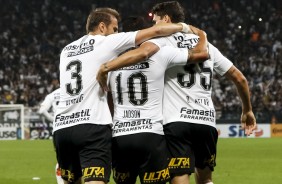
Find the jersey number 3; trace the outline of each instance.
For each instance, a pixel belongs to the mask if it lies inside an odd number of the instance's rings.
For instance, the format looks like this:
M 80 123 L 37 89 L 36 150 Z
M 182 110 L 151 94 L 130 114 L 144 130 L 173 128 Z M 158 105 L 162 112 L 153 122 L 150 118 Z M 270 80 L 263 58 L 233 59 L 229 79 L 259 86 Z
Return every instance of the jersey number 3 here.
M 68 94 L 72 96 L 77 95 L 81 92 L 82 88 L 82 78 L 80 74 L 82 67 L 81 68 L 82 64 L 81 61 L 77 60 L 73 60 L 75 61 L 72 61 L 67 65 L 66 70 L 67 71 L 71 70 L 71 79 L 74 80 L 74 83 L 67 83 L 66 86 L 66 90 Z

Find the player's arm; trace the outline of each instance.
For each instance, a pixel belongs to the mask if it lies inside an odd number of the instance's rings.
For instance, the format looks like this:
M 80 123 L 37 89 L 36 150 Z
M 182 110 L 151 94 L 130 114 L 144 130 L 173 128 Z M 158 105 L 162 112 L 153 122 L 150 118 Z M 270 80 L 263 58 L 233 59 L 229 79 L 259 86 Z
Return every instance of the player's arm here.
M 197 35 L 199 36 L 199 41 L 195 47 L 193 49 L 189 50 L 189 63 L 195 63 L 202 62 L 208 59 L 209 59 L 209 55 L 207 46 L 208 44 L 207 36 L 205 32 L 204 31 L 197 28 L 193 26 L 189 25 L 192 32 Z
M 53 121 L 53 117 L 54 118 L 48 111 L 43 111 L 43 113 L 42 113 L 49 121 Z
M 162 36 L 167 36 L 177 32 L 191 33 L 191 31 L 190 26 L 184 23 L 177 23 L 179 24 L 171 23 L 159 23 L 149 28 L 141 30 L 138 31 L 136 35 L 135 40 L 136 45 L 138 45 L 149 39 Z
M 38 112 L 38 113 L 43 115 L 48 119 L 46 120 L 53 121 L 53 116 L 47 111 L 50 109 L 51 105 L 51 103 L 46 103 L 46 100 L 44 104 L 43 102 L 40 106 L 40 108 Z
M 152 56 L 154 54 L 158 51 L 159 51 L 159 46 L 149 41 L 144 43 L 139 47 L 133 50 L 131 50 L 123 54 L 117 58 L 109 62 L 107 62 L 101 66 L 97 76 L 102 75 L 110 71 L 112 71 L 118 69 L 122 67 L 129 66 L 145 60 Z M 207 60 L 209 57 L 207 46 L 208 42 L 207 40 L 207 36 L 205 32 L 195 27 L 191 26 L 193 29 L 194 33 L 198 35 L 199 37 L 199 41 L 194 49 L 190 50 L 189 49 L 189 53 L 188 58 L 190 63 L 194 63 Z
M 107 86 L 107 73 L 114 70 L 118 69 L 122 67 L 129 66 L 145 60 L 154 54 L 159 50 L 158 46 L 151 42 L 146 42 L 136 49 L 132 50 L 131 50 L 123 54 L 117 58 L 109 62 L 104 63 L 100 68 L 97 74 L 96 78 L 100 85 L 105 91 L 109 91 L 109 88 Z M 191 63 L 201 62 L 206 60 L 210 57 L 209 56 L 207 49 L 207 36 L 205 32 L 197 28 L 193 27 L 193 29 L 194 33 L 198 35 L 200 40 L 199 41 L 194 49 L 190 50 L 188 56 L 187 61 Z
M 100 68 L 98 72 L 97 73 L 96 80 L 97 80 L 104 91 L 109 91 L 109 89 L 107 85 L 107 76 L 108 72 L 113 71 L 122 67 L 124 67 L 132 65 L 145 60 L 154 54 L 160 49 L 158 46 L 151 42 L 145 42 L 139 47 L 133 50 L 131 50 L 121 55 L 115 59 L 111 61 L 107 62 L 100 66 Z
M 225 76 L 235 84 L 242 103 L 242 107 L 241 124 L 242 128 L 245 129 L 246 136 L 252 134 L 252 132 L 256 127 L 256 119 L 253 113 L 251 104 L 250 97 L 249 89 L 247 80 L 243 74 L 234 66 L 233 66 L 226 72 Z

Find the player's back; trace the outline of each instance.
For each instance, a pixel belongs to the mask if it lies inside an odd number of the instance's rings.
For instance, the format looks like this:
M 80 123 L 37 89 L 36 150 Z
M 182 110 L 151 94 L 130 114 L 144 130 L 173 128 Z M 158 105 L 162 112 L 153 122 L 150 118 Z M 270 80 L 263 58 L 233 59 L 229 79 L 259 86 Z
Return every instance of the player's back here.
M 55 117 L 54 132 L 55 130 L 84 123 L 105 124 L 109 124 L 112 122 L 105 95 L 101 90 L 97 81 L 96 80 L 96 75 L 99 68 L 105 62 L 113 59 L 121 52 L 135 45 L 135 38 L 136 32 L 130 33 L 120 33 L 107 36 L 95 35 L 86 35 L 68 45 L 62 50 L 60 58 L 60 84 L 61 90 L 60 103 Z
M 164 74 L 167 67 L 177 64 L 184 64 L 187 60 L 187 54 L 183 54 L 186 50 L 182 50 L 182 54 L 176 54 L 176 52 L 172 50 L 173 48 L 166 47 L 159 49 L 161 50 L 147 60 L 132 66 L 122 68 L 110 73 L 110 83 L 114 105 L 114 114 L 113 137 L 117 136 L 145 132 L 149 132 L 163 135 L 163 130 L 162 125 L 163 121 L 162 108 L 162 104 L 164 81 Z
M 219 52 L 213 45 L 209 43 L 209 49 L 210 59 L 203 62 L 203 63 L 184 66 L 176 66 L 169 68 L 166 72 L 165 79 L 164 102 L 164 108 L 165 124 L 170 122 L 181 121 L 188 121 L 186 122 L 205 124 L 215 126 L 215 111 L 211 97 L 212 89 L 212 78 L 214 71 L 222 76 L 233 64 Z M 186 48 L 193 49 L 199 40 L 199 36 L 192 34 L 188 34 L 176 33 L 169 37 L 163 39 L 163 43 L 172 45 L 175 47 Z

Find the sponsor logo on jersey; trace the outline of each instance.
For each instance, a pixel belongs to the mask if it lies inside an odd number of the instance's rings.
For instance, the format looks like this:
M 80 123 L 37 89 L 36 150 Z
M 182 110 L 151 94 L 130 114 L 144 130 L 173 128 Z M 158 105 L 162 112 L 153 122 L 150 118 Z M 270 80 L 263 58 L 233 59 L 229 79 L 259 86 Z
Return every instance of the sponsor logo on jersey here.
M 182 107 L 180 111 L 180 118 L 191 119 L 206 121 L 215 122 L 215 111 L 213 110 L 204 110 L 194 109 L 190 109 L 186 107 Z
M 181 168 L 190 168 L 190 159 L 188 158 L 171 158 L 168 166 L 170 168 L 168 169 Z
M 150 183 L 158 181 L 159 182 L 164 181 L 168 181 L 166 180 L 170 179 L 169 171 L 168 168 L 158 171 L 154 172 L 145 172 L 144 178 L 143 179 L 144 183 Z
M 133 65 L 126 67 L 124 67 L 118 70 L 136 70 L 149 68 L 149 63 L 148 62 L 144 62 L 142 63 L 141 63 Z
M 142 130 L 147 129 L 152 129 L 152 124 L 151 119 L 141 119 L 139 120 L 124 122 L 119 121 L 115 122 L 113 129 L 113 133 L 127 132 L 134 131 Z
M 105 168 L 103 167 L 86 167 L 88 168 L 84 168 L 82 171 L 84 179 L 89 178 L 105 178 Z
M 76 50 L 89 47 L 90 46 L 94 45 L 95 41 L 94 39 L 90 39 L 88 42 L 84 42 L 79 45 L 69 45 L 64 48 L 63 51 L 67 51 Z
M 76 56 L 82 54 L 84 54 L 90 52 L 94 50 L 94 47 L 92 46 L 88 46 L 90 47 L 81 48 L 77 51 L 72 52 L 68 52 L 67 55 L 67 57 L 71 57 Z
M 56 127 L 64 125 L 76 123 L 82 121 L 88 121 L 90 118 L 90 109 L 84 109 L 79 112 L 75 112 L 69 115 L 66 115 L 58 114 L 55 118 L 54 126 Z
M 188 38 L 184 35 L 175 35 L 173 36 L 177 43 L 177 47 L 180 48 L 186 48 L 191 49 L 195 47 L 199 40 L 199 38 Z

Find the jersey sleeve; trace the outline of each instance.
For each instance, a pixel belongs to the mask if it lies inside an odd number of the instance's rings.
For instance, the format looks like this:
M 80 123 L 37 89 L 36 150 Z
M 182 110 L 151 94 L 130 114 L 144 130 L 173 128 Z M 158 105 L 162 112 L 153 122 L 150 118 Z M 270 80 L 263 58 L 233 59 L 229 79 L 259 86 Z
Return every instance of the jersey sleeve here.
M 211 44 L 209 42 L 209 50 L 210 56 L 212 61 L 214 61 L 214 69 L 216 72 L 217 73 L 222 76 L 233 66 L 233 63 L 228 59 L 224 56 L 222 54 L 218 49 Z
M 136 32 L 123 32 L 116 34 L 109 35 L 107 40 L 109 45 L 109 46 L 115 50 L 117 54 L 119 54 L 124 51 L 128 49 L 136 46 L 135 41 L 136 35 L 138 31 L 134 31 Z
M 177 65 L 185 65 L 187 63 L 188 57 L 188 49 L 186 48 L 176 48 L 169 46 L 165 46 L 160 48 L 159 54 L 162 56 L 163 60 L 167 62 L 167 67 L 171 67 Z
M 167 45 L 167 41 L 165 37 L 159 37 L 161 38 L 157 38 L 151 39 L 143 43 L 150 42 L 151 42 L 158 46 L 160 48 L 161 48 Z
M 51 93 L 47 95 L 44 100 L 40 105 L 40 108 L 38 112 L 41 114 L 45 111 L 47 111 L 51 108 L 53 100 L 52 99 L 51 94 L 53 93 Z

